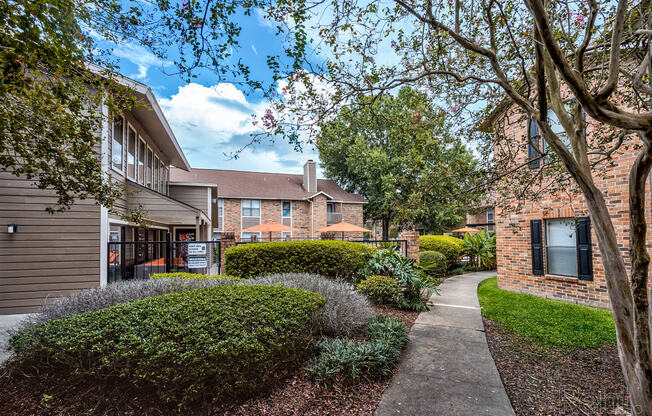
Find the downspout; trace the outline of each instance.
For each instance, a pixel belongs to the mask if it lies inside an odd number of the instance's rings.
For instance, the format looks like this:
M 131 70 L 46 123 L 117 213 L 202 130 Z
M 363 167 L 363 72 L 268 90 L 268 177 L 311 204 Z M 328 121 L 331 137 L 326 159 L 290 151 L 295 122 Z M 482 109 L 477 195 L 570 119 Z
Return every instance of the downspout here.
M 312 199 L 309 199 L 309 201 L 311 205 L 311 239 L 315 238 L 314 237 L 314 205 Z

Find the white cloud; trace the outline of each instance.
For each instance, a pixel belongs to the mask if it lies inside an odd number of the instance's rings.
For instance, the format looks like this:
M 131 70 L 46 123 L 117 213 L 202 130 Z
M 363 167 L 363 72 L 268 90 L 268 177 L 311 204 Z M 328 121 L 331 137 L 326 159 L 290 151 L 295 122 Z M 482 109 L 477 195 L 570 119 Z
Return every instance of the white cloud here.
M 141 81 L 146 79 L 149 68 L 153 66 L 167 66 L 171 64 L 171 62 L 161 59 L 145 48 L 141 46 L 128 43 L 124 43 L 116 46 L 113 51 L 113 54 L 118 57 L 129 61 L 137 67 L 138 72 L 128 76 Z
M 252 124 L 253 114 L 261 116 L 270 105 L 266 102 L 255 103 L 249 101 L 245 95 L 232 84 L 224 83 L 208 87 L 194 83 L 179 87 L 175 95 L 158 100 L 192 167 L 299 173 L 304 162 L 309 158 L 316 159 L 318 155 L 314 149 L 305 148 L 303 153 L 297 153 L 284 139 L 278 139 L 273 143 L 266 141 L 247 148 L 241 152 L 238 159 L 230 159 L 224 154 L 230 154 L 241 149 L 251 141 L 251 134 L 259 130 Z
M 251 48 L 255 55 L 258 56 L 258 52 L 257 49 L 256 49 L 254 44 L 251 44 Z

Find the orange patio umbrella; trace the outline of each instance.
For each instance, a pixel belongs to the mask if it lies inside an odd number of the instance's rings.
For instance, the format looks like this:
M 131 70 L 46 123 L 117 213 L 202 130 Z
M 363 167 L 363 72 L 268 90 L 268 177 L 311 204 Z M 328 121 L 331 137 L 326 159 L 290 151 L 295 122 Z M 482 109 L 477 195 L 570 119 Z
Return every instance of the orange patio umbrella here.
M 464 234 L 468 232 L 468 233 L 472 234 L 480 232 L 480 230 L 474 228 L 468 227 L 465 226 L 465 227 L 453 230 L 452 233 L 459 233 Z
M 296 229 L 282 224 L 270 221 L 266 223 L 258 225 L 241 230 L 241 232 L 269 232 L 269 241 L 272 242 L 272 232 L 277 232 L 296 231 Z
M 344 238 L 344 232 L 371 232 L 371 230 L 361 227 L 345 222 L 341 222 L 318 230 L 320 232 L 342 232 L 342 241 Z

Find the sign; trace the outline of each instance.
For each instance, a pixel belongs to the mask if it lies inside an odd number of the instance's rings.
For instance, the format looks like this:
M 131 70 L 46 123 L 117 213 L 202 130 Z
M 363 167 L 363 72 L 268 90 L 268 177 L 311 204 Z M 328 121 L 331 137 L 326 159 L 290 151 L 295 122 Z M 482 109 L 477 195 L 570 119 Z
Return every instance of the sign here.
M 206 253 L 206 243 L 189 243 L 187 244 L 188 248 L 188 255 L 205 255 Z
M 206 268 L 207 266 L 207 257 L 205 256 L 188 256 L 188 269 Z

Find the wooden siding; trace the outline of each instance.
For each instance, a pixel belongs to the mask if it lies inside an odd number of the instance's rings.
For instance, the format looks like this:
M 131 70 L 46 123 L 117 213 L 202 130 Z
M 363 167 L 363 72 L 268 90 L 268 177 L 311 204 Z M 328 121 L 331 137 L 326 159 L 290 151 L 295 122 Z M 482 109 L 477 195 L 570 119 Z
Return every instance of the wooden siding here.
M 18 178 L 7 172 L 0 172 L 0 314 L 25 313 L 37 311 L 40 305 L 55 298 L 99 285 L 100 239 L 100 208 L 91 200 L 77 200 L 68 212 L 49 214 L 44 209 L 57 201 L 53 191 L 37 189 L 30 181 Z M 18 224 L 18 233 L 8 235 L 6 224 Z
M 211 209 L 210 205 L 211 199 L 211 188 L 206 186 L 202 187 L 198 186 L 186 186 L 170 184 L 170 197 L 201 210 L 208 216 L 211 217 Z

